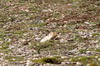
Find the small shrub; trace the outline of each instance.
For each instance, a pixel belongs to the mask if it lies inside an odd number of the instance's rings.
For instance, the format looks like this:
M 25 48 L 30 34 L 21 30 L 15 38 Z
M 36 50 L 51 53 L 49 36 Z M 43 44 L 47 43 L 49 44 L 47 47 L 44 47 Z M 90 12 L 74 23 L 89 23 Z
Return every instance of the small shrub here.
M 58 58 L 54 57 L 45 57 L 37 60 L 32 61 L 34 62 L 41 63 L 47 63 L 56 64 L 60 64 L 62 60 Z

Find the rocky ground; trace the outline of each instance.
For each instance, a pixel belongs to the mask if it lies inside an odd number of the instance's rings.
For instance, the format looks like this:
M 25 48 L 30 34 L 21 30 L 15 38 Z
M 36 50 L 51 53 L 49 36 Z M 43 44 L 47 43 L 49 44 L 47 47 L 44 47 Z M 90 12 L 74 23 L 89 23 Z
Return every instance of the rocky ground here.
M 100 66 L 100 12 L 100 1 L 98 0 L 42 0 L 35 0 L 0 0 L 0 66 Z M 51 38 L 46 41 L 41 41 L 42 39 L 52 33 L 57 35 L 51 37 Z

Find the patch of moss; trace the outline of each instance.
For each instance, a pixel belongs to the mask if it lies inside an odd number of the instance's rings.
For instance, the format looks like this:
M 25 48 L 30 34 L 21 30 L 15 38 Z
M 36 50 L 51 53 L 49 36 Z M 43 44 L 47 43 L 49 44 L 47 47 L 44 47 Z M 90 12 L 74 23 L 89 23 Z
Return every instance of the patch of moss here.
M 76 34 L 75 41 L 76 41 L 80 43 L 83 42 L 87 42 L 85 41 L 89 39 L 87 38 L 82 38 L 81 36 L 77 35 Z
M 100 33 L 93 33 L 92 35 L 93 37 L 96 36 L 100 36 Z
M 42 27 L 48 24 L 46 23 L 41 23 L 39 24 L 34 24 L 33 27 Z
M 33 6 L 31 5 L 29 9 L 33 12 L 35 12 L 40 10 L 40 7 L 38 6 Z
M 61 16 L 61 14 L 60 13 L 56 13 L 52 16 L 55 18 L 60 18 Z
M 100 52 L 100 49 L 99 48 L 94 51 Z
M 93 63 L 89 63 L 89 64 L 86 65 L 88 66 L 99 66 L 100 64 Z
M 78 50 L 81 52 L 79 53 L 84 53 L 88 50 L 82 49 Z
M 60 59 L 55 57 L 45 57 L 40 59 L 34 60 L 32 61 L 34 62 L 41 63 L 45 63 L 56 64 L 60 64 L 63 60 Z
M 27 31 L 17 30 L 19 31 L 15 31 L 14 34 L 21 34 L 21 35 Z
M 7 49 L 10 43 L 11 42 L 6 42 L 1 45 L 0 46 L 1 46 L 0 50 L 5 49 Z
M 28 31 L 26 31 L 19 30 L 14 32 L 13 31 L 13 35 L 21 38 L 22 36 L 23 38 L 23 34 L 26 32 Z
M 6 34 L 4 30 L 0 29 L 0 38 L 3 38 L 5 35 Z
M 85 62 L 86 61 L 92 59 L 92 58 L 84 56 L 83 57 L 79 57 L 78 60 L 79 61 Z
M 74 62 L 78 61 L 78 58 L 74 57 L 73 57 L 69 59 L 70 61 Z
M 99 64 L 99 62 L 97 58 L 95 58 L 99 56 L 83 56 L 81 57 L 74 57 L 70 58 L 70 61 L 74 62 L 78 62 L 78 61 L 82 62 L 86 64 L 91 63 Z
M 11 56 L 6 56 L 5 59 L 9 61 L 21 61 L 25 58 L 21 57 L 17 57 Z
M 0 53 L 7 53 L 11 51 L 11 49 L 3 49 L 1 50 L 0 48 Z
M 38 53 L 42 52 L 40 51 L 48 50 L 52 48 L 55 48 L 55 44 L 59 43 L 57 42 L 59 41 L 49 40 L 51 41 L 47 41 L 43 43 L 37 42 L 32 42 L 30 46 L 28 47 L 33 48 L 35 48 Z

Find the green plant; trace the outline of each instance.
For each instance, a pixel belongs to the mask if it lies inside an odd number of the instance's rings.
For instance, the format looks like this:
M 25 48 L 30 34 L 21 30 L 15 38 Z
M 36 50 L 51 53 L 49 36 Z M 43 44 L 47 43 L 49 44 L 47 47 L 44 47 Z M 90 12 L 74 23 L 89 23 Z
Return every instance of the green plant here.
M 55 64 L 59 64 L 63 61 L 61 59 L 54 57 L 43 57 L 45 58 L 38 59 L 33 61 L 33 62 L 42 63 L 48 63 Z
M 21 57 L 18 57 L 14 56 L 16 57 L 12 56 L 6 56 L 5 59 L 9 61 L 21 61 L 25 58 Z
M 84 53 L 88 50 L 82 49 L 78 50 L 81 52 L 79 53 Z

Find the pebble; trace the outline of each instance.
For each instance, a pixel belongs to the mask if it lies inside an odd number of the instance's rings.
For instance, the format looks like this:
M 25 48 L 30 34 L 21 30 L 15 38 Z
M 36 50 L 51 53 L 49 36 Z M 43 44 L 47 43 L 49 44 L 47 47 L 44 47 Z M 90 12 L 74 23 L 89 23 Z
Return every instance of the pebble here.
M 67 58 L 67 56 L 61 56 L 62 59 Z
M 71 64 L 71 62 L 67 62 L 69 61 L 65 62 L 62 62 L 61 65 Z
M 76 66 L 81 66 L 83 64 L 80 62 L 75 63 L 78 65 Z
M 100 61 L 100 58 L 98 58 L 98 61 Z
M 88 22 L 83 22 L 86 24 L 91 24 Z
M 91 64 L 87 64 L 86 66 L 91 66 Z
M 87 55 L 91 55 L 93 53 L 91 51 L 87 51 L 86 53 Z
M 0 57 L 2 55 L 4 55 L 4 53 L 0 53 Z
M 11 46 L 11 44 L 8 49 L 12 49 L 16 46 Z
M 0 45 L 3 44 L 3 41 L 0 41 Z
M 28 59 L 26 63 L 26 66 L 29 66 L 33 63 Z
M 9 38 L 4 37 L 6 42 L 11 42 L 11 39 Z

